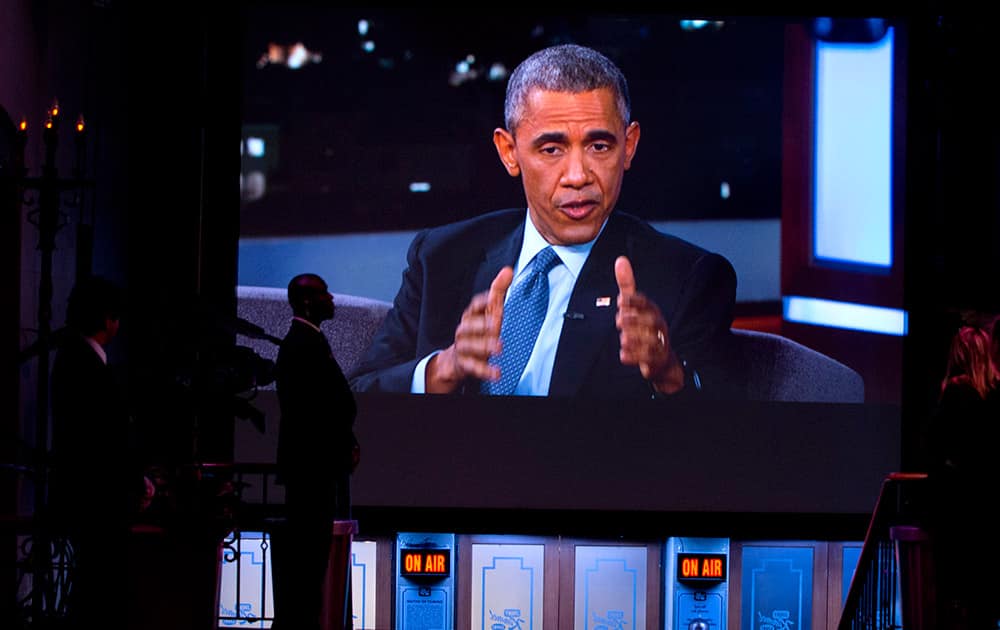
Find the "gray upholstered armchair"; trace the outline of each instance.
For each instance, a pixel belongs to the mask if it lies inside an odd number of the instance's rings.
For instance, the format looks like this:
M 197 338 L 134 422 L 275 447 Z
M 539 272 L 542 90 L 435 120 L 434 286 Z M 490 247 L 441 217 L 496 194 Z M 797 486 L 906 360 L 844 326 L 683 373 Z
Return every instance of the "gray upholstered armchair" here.
M 850 367 L 781 335 L 733 328 L 733 366 L 746 380 L 745 396 L 752 400 L 815 402 L 864 402 L 864 384 L 860 375 Z M 333 294 L 337 308 L 335 320 L 322 323 L 332 350 L 344 372 L 349 373 L 359 360 L 391 306 L 389 302 L 345 294 Z M 280 339 L 287 331 L 291 316 L 285 288 L 242 287 L 238 289 L 237 316 L 261 327 L 269 334 Z M 238 336 L 237 343 L 250 347 L 264 359 L 276 360 L 277 347 L 273 342 Z
M 864 401 L 864 381 L 858 372 L 830 357 L 780 335 L 752 330 L 733 329 L 734 359 L 738 368 L 746 377 L 746 395 L 752 400 L 792 401 L 799 402 L 838 402 L 859 403 Z
M 389 302 L 351 295 L 333 293 L 336 312 L 334 320 L 324 321 L 321 326 L 329 341 L 334 355 L 345 374 L 350 372 L 365 351 L 391 305 Z M 281 288 L 239 286 L 237 297 L 237 316 L 262 328 L 269 334 L 279 339 L 286 335 L 292 316 L 291 308 L 287 302 L 287 290 Z M 237 342 L 252 349 L 265 359 L 276 360 L 278 347 L 269 341 L 238 336 Z

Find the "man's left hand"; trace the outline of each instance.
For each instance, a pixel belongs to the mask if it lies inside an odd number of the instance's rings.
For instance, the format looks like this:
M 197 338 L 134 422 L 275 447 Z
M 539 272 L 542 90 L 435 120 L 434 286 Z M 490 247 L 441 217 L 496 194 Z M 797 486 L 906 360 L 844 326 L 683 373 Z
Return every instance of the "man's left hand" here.
M 615 262 L 615 275 L 619 291 L 617 299 L 616 327 L 619 331 L 620 345 L 620 362 L 624 365 L 639 365 L 642 376 L 649 381 L 659 393 L 675 393 L 684 387 L 684 375 L 683 366 L 671 347 L 668 326 L 657 304 L 637 290 L 631 263 L 626 256 L 619 256 Z

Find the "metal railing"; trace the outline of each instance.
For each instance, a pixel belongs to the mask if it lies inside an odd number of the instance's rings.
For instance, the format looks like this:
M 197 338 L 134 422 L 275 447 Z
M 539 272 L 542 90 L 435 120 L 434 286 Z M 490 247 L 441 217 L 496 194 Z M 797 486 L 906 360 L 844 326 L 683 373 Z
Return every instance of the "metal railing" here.
M 75 559 L 73 546 L 57 522 L 44 509 L 30 515 L 12 514 L 0 514 L 0 541 L 5 545 L 13 545 L 13 554 L 5 553 L 5 557 L 13 559 L 13 582 L 4 585 L 13 585 L 16 593 L 10 608 L 2 607 L 4 614 L 3 622 L 10 625 L 11 629 L 51 627 L 65 617 L 68 595 L 73 585 Z M 40 481 L 34 466 L 0 462 L 0 470 L 13 473 L 15 479 L 19 477 L 29 484 L 37 485 Z
M 283 516 L 283 503 L 275 503 L 274 478 L 277 468 L 271 464 L 198 463 L 184 465 L 162 472 L 164 479 L 149 510 L 139 515 L 131 527 L 134 540 L 152 541 L 176 535 L 184 541 L 186 536 L 203 533 L 217 541 L 221 564 L 235 563 L 238 575 L 248 547 L 241 539 L 242 533 L 252 531 L 268 532 L 275 521 Z M 66 618 L 66 595 L 73 587 L 75 561 L 71 542 L 65 535 L 59 523 L 52 521 L 42 509 L 39 513 L 18 517 L 4 517 L 0 522 L 1 539 L 16 545 L 15 564 L 17 594 L 13 610 L 14 618 L 5 619 L 0 625 L 6 630 L 8 622 L 11 630 L 56 627 Z M 211 627 L 245 625 L 270 620 L 274 612 L 266 609 L 250 612 L 238 606 L 222 615 L 216 605 Z M 199 554 L 199 566 L 210 567 L 212 560 L 207 545 Z M 262 535 L 254 553 L 266 558 L 267 537 Z M 236 602 L 242 601 L 243 580 L 237 579 Z M 259 598 L 266 602 L 265 581 L 261 578 Z M 156 544 L 150 544 L 139 549 L 160 549 Z M 151 570 L 155 570 L 156 557 L 150 557 Z M 205 538 L 195 537 L 199 545 Z M 262 575 L 266 575 L 268 567 L 264 565 Z
M 282 505 L 273 502 L 274 496 L 272 485 L 276 469 L 275 464 L 205 464 L 205 472 L 228 479 L 237 500 L 238 512 L 234 514 L 233 527 L 220 543 L 222 548 L 220 574 L 225 571 L 226 565 L 235 565 L 232 596 L 234 605 L 228 606 L 222 601 L 217 614 L 217 626 L 224 627 L 249 625 L 255 627 L 262 622 L 273 621 L 273 611 L 268 605 L 270 585 L 268 577 L 269 568 L 269 534 L 277 520 L 283 516 Z M 251 554 L 252 561 L 259 567 L 259 576 L 250 582 L 244 581 L 245 554 Z M 260 532 L 259 536 L 244 539 L 243 534 L 250 532 Z M 260 605 L 257 610 L 246 604 L 250 600 Z M 249 594 L 243 590 L 248 586 L 255 592 Z M 257 542 L 249 548 L 246 543 L 250 540 Z
M 838 630 L 884 630 L 902 628 L 909 630 L 933 629 L 936 625 L 936 597 L 934 589 L 934 567 L 931 540 L 927 527 L 927 475 L 922 473 L 892 473 L 884 481 L 868 527 L 863 546 L 838 625 Z

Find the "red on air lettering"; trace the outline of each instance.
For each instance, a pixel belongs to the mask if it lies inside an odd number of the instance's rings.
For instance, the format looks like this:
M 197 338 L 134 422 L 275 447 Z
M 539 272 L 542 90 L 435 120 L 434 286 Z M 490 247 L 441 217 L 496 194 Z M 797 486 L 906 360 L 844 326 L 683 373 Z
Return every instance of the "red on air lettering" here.
M 693 558 L 684 558 L 682 562 L 682 574 L 686 577 L 699 577 L 698 564 L 698 560 Z
M 722 565 L 721 560 L 716 558 L 717 559 L 705 559 L 702 566 L 702 571 L 701 575 L 704 577 L 722 577 Z
M 427 569 L 429 571 L 427 572 L 444 573 L 445 570 L 444 567 L 445 557 L 441 554 L 436 554 L 430 557 Z
M 407 572 L 421 572 L 422 561 L 420 554 L 407 554 L 405 560 L 405 568 Z

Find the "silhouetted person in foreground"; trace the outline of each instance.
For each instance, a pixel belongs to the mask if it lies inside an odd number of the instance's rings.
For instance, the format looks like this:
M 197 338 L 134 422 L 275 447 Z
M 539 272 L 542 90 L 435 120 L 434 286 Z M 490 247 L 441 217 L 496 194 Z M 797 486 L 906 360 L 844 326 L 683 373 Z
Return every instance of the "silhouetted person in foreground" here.
M 335 306 L 326 283 L 316 274 L 300 274 L 288 284 L 288 299 L 294 317 L 280 347 L 275 368 L 276 386 L 281 412 L 277 454 L 278 480 L 285 485 L 286 524 L 273 535 L 275 615 L 273 630 L 318 630 L 324 597 L 323 588 L 332 541 L 333 520 L 350 519 L 350 476 L 358 464 L 360 451 L 353 429 L 356 407 L 354 396 L 320 326 L 321 322 L 334 318 Z
M 997 482 L 996 453 L 1000 432 L 1000 372 L 993 355 L 989 328 L 964 324 L 951 339 L 946 372 L 942 382 L 939 403 L 924 435 L 924 451 L 932 493 L 932 528 L 936 553 L 939 596 L 938 626 L 943 629 L 996 629 L 1000 614 L 997 596 L 1000 585 L 997 569 L 1000 553 L 989 539 L 993 531 L 992 504 Z
M 134 455 L 129 416 L 120 387 L 108 362 L 105 348 L 118 332 L 124 297 L 118 286 L 96 275 L 77 282 L 69 297 L 65 331 L 54 360 L 51 376 L 52 444 L 52 472 L 49 489 L 49 512 L 57 533 L 66 535 L 70 543 L 70 583 L 66 607 L 68 628 L 107 627 L 107 621 L 121 614 L 119 604 L 126 583 L 124 546 L 131 517 L 138 511 L 145 491 L 140 465 Z

